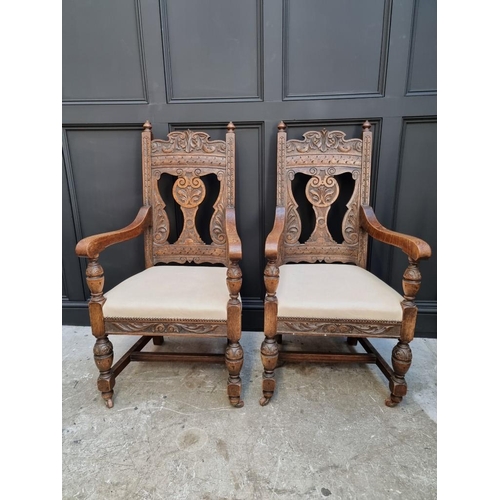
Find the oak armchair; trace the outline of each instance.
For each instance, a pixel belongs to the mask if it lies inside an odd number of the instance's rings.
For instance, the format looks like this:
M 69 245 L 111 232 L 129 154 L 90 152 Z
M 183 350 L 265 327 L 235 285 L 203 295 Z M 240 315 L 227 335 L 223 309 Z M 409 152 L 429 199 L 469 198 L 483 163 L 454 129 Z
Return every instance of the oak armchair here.
M 227 389 L 230 403 L 238 408 L 242 406 L 240 373 L 243 363 L 243 351 L 239 342 L 241 335 L 241 303 L 239 294 L 242 283 L 242 274 L 239 265 L 242 256 L 241 243 L 236 229 L 235 208 L 235 126 L 229 122 L 225 141 L 212 141 L 205 132 L 179 131 L 171 132 L 165 140 L 153 139 L 151 123 L 145 122 L 142 134 L 143 205 L 134 221 L 128 226 L 120 230 L 84 238 L 76 246 L 77 255 L 88 259 L 86 274 L 90 293 L 89 310 L 92 332 L 95 337 L 94 358 L 100 373 L 96 384 L 108 407 L 112 408 L 115 379 L 130 361 L 192 361 L 225 362 L 229 373 Z M 120 283 L 104 294 L 104 271 L 98 260 L 99 254 L 109 246 L 137 237 L 144 234 L 145 270 Z M 151 339 L 157 345 L 163 344 L 163 336 L 196 337 L 227 337 L 226 354 L 147 352 L 140 352 Z M 219 189 L 209 226 L 210 244 L 204 242 L 197 229 L 196 216 L 200 205 L 205 198 L 208 184 L 202 179 L 210 173 L 217 177 Z M 172 177 L 172 196 L 180 207 L 184 222 L 182 229 L 176 241 L 169 240 L 171 222 L 165 210 L 165 202 L 159 190 L 159 179 L 165 174 Z M 137 335 L 142 336 L 113 367 L 113 347 L 108 336 L 112 335 Z M 160 265 L 185 262 L 216 264 L 222 264 L 226 267 L 208 266 Z
M 306 131 L 303 140 L 287 140 L 286 126 L 282 121 L 278 127 L 277 164 L 277 202 L 274 226 L 266 241 L 265 252 L 267 263 L 264 273 L 266 292 L 264 307 L 264 339 L 261 349 L 261 357 L 264 368 L 262 405 L 267 405 L 276 387 L 275 370 L 278 361 L 340 362 L 376 363 L 388 380 L 391 393 L 385 404 L 396 406 L 407 392 L 405 375 L 410 367 L 412 356 L 409 344 L 414 336 L 417 314 L 417 308 L 414 301 L 422 280 L 418 265 L 420 260 L 431 257 L 430 246 L 421 239 L 388 230 L 379 223 L 369 203 L 372 141 L 371 123 L 364 121 L 362 139 L 347 139 L 342 131 Z M 366 269 L 368 236 L 399 248 L 408 255 L 409 264 L 402 279 L 403 296 Z M 346 337 L 351 346 L 359 341 L 367 353 L 344 353 L 288 352 L 278 345 L 283 334 Z M 298 174 L 306 174 L 305 196 L 312 206 L 316 223 L 309 237 L 300 241 L 303 227 L 292 182 Z M 353 185 L 352 194 L 344 207 L 340 234 L 333 238 L 328 225 L 329 213 L 347 180 Z M 397 338 L 398 342 L 392 352 L 392 369 L 367 339 L 378 337 Z

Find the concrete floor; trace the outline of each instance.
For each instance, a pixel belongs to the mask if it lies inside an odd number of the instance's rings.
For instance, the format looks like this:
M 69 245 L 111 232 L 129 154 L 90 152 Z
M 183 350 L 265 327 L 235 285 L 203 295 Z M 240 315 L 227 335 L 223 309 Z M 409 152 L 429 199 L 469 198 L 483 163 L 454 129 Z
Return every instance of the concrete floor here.
M 245 406 L 241 410 L 230 407 L 226 395 L 226 372 L 223 365 L 181 363 L 131 363 L 117 378 L 113 410 L 106 408 L 95 386 L 98 373 L 92 358 L 93 338 L 88 327 L 64 326 L 63 334 L 63 499 L 198 499 L 202 500 L 229 499 L 405 499 L 436 499 L 436 340 L 416 339 L 412 342 L 413 364 L 407 376 L 409 392 L 402 404 L 392 409 L 383 405 L 388 392 L 387 381 L 373 365 L 333 365 L 289 364 L 277 370 L 278 389 L 269 406 L 260 407 L 258 401 L 261 394 L 261 369 L 259 348 L 263 335 L 255 332 L 243 333 L 242 344 L 245 350 L 245 363 L 242 375 Z M 115 347 L 115 360 L 135 342 L 135 337 L 109 336 Z M 223 351 L 224 339 L 185 339 L 193 350 L 202 343 Z M 394 340 L 377 339 L 372 343 L 389 359 Z M 342 349 L 349 349 L 341 339 L 309 339 Z M 180 343 L 167 339 L 163 347 L 148 345 L 144 350 L 179 349 Z M 303 339 L 295 337 L 292 342 L 299 345 Z

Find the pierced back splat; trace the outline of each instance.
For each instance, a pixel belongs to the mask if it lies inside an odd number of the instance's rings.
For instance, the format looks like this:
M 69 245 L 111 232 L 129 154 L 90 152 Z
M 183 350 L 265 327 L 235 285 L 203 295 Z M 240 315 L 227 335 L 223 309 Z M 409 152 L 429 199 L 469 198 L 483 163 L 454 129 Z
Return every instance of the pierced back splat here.
M 336 262 L 353 263 L 366 268 L 367 244 L 367 234 L 359 227 L 359 212 L 361 204 L 369 204 L 372 135 L 369 122 L 364 122 L 363 127 L 363 139 L 345 139 L 345 132 L 324 130 L 307 132 L 303 135 L 304 140 L 286 140 L 285 126 L 278 129 L 278 205 L 286 209 L 286 221 L 283 262 Z M 340 187 L 336 176 L 346 173 L 350 174 L 354 182 L 352 195 L 347 204 L 341 227 L 343 242 L 335 241 L 328 228 L 328 213 L 340 194 Z M 305 187 L 305 196 L 312 205 L 316 219 L 314 228 L 309 238 L 303 243 L 299 242 L 302 226 L 297 204 L 292 189 L 292 181 L 297 173 L 305 174 L 310 177 Z
M 231 123 L 226 134 L 226 141 L 211 141 L 208 134 L 189 130 L 169 132 L 166 140 L 153 139 L 150 126 L 145 124 L 142 136 L 143 150 L 143 196 L 145 204 L 151 204 L 153 208 L 153 224 L 145 234 L 145 244 L 146 262 L 147 268 L 159 262 L 167 263 L 172 262 L 218 263 L 227 264 L 227 257 L 225 225 L 225 208 L 234 205 L 234 127 Z M 199 235 L 196 225 L 196 214 L 207 193 L 202 177 L 213 173 L 221 185 L 209 226 L 211 243 L 207 245 Z M 172 188 L 172 196 L 179 205 L 184 219 L 184 224 L 178 239 L 173 244 L 168 241 L 170 225 L 164 202 L 158 188 L 158 181 L 164 172 L 175 177 Z

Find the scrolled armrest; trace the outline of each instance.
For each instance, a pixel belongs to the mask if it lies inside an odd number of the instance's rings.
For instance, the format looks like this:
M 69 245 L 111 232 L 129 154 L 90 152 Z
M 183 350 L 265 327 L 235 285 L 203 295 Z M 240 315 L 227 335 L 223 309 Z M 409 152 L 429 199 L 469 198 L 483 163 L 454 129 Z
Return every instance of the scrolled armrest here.
M 114 244 L 132 239 L 138 236 L 144 232 L 145 228 L 151 224 L 151 206 L 142 206 L 133 222 L 124 228 L 114 231 L 99 234 L 87 237 L 79 241 L 75 248 L 76 254 L 80 257 L 85 257 L 91 259 L 96 259 L 103 250 L 109 246 Z
M 241 241 L 238 234 L 236 224 L 236 218 L 235 211 L 233 207 L 227 207 L 225 213 L 225 226 L 227 238 L 227 248 L 228 260 L 232 262 L 237 262 L 241 260 L 242 256 L 242 250 Z
M 281 254 L 281 248 L 283 244 L 284 231 L 285 227 L 285 207 L 276 207 L 276 208 L 274 225 L 266 240 L 265 247 L 265 256 L 267 260 L 273 261 L 277 261 Z
M 368 206 L 361 206 L 360 215 L 360 222 L 363 229 L 365 229 L 370 236 L 379 241 L 398 247 L 413 260 L 418 261 L 422 259 L 428 259 L 431 255 L 431 248 L 426 242 L 416 237 L 411 236 L 393 231 L 386 228 L 380 224 L 376 217 L 372 207 Z

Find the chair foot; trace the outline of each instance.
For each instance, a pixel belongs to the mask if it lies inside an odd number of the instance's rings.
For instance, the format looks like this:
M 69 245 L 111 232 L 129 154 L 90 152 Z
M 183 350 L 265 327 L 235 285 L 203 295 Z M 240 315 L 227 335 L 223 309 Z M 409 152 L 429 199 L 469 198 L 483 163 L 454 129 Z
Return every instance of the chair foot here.
M 355 346 L 359 343 L 358 342 L 357 338 L 352 337 L 348 337 L 347 340 L 347 344 L 351 346 Z
M 235 398 L 231 398 L 230 396 L 230 403 L 233 407 L 238 408 L 242 408 L 244 405 L 244 401 L 239 398 L 240 397 Z
M 113 408 L 114 404 L 112 397 L 113 397 L 113 391 L 109 392 L 102 393 L 102 397 L 108 409 L 109 408 Z
M 153 344 L 157 346 L 159 346 L 163 345 L 164 341 L 164 340 L 163 336 L 154 336 L 153 339 Z
M 385 400 L 385 404 L 386 406 L 391 408 L 396 406 L 401 402 L 403 398 L 399 396 L 396 396 L 391 394 L 391 396 Z
M 270 402 L 271 398 L 272 397 L 268 397 L 264 396 L 259 400 L 259 403 L 261 406 L 265 406 Z

